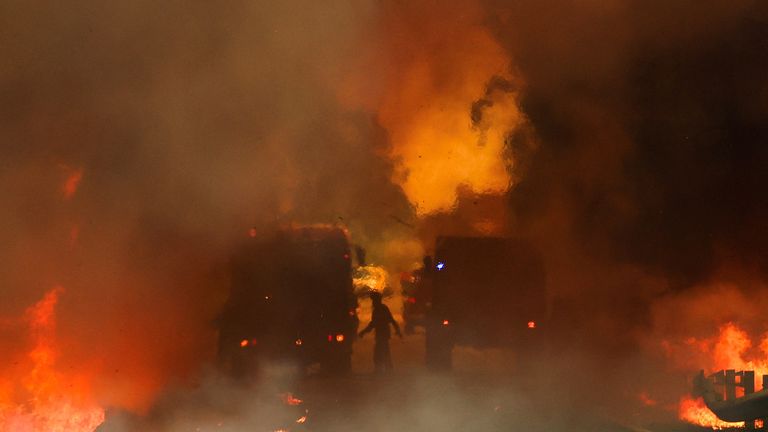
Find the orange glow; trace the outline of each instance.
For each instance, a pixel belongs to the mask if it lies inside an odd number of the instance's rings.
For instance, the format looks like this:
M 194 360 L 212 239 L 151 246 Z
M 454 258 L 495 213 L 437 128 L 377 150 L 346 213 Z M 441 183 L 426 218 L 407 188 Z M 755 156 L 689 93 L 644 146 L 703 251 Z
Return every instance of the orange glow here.
M 302 424 L 306 422 L 307 418 L 307 416 L 305 415 L 303 416 L 302 416 L 296 420 L 296 423 Z
M 297 346 L 301 346 L 303 343 L 302 338 L 301 340 L 300 338 L 295 340 L 295 345 Z
M 530 321 L 527 323 L 527 327 L 530 329 L 534 329 L 536 328 L 536 324 L 535 321 Z
M 243 347 L 247 347 L 249 345 L 249 341 L 247 339 L 243 339 L 240 343 L 240 346 Z
M 257 236 L 257 230 L 255 228 L 251 228 L 248 233 L 249 237 L 254 238 Z
M 644 406 L 655 406 L 659 403 L 658 402 L 657 400 L 653 399 L 645 392 L 641 392 L 638 396 L 638 398 Z
M 335 338 L 337 342 L 341 343 L 342 342 L 343 342 L 345 338 L 343 334 L 337 334 Z
M 726 369 L 743 370 L 754 370 L 756 377 L 760 377 L 764 374 L 768 374 L 768 335 L 764 338 L 759 346 L 762 355 L 758 358 L 748 358 L 747 354 L 752 346 L 752 340 L 746 332 L 735 324 L 730 322 L 720 327 L 718 334 L 714 338 L 704 339 L 689 338 L 685 343 L 689 348 L 700 351 L 710 363 L 701 365 L 709 373 L 715 372 Z M 717 420 L 714 414 L 706 408 L 702 401 L 685 398 L 680 401 L 679 410 L 680 418 L 691 423 L 703 426 L 716 428 L 733 427 L 734 424 Z M 756 391 L 760 390 L 762 381 L 758 378 L 755 387 Z
M 756 419 L 755 422 L 755 429 L 762 429 L 764 426 L 764 421 L 761 419 Z
M 357 267 L 353 273 L 353 284 L 356 290 L 365 291 L 370 291 L 383 292 L 388 285 L 389 275 L 383 266 L 371 265 Z
M 67 168 L 68 174 L 63 184 L 62 189 L 63 194 L 65 199 L 70 199 L 74 196 L 76 192 L 82 179 L 83 173 L 82 169 L 71 169 Z
M 732 427 L 743 427 L 745 422 L 739 422 L 735 423 L 725 422 L 717 418 L 706 406 L 701 398 L 695 399 L 689 397 L 685 397 L 680 401 L 679 408 L 679 418 L 688 422 L 705 427 L 710 427 L 716 430 Z
M 449 320 L 445 319 L 447 320 L 443 320 L 442 323 L 442 325 L 446 326 L 449 325 Z
M 480 194 L 503 194 L 514 183 L 509 169 L 513 162 L 505 148 L 505 138 L 525 121 L 518 104 L 516 89 L 520 87 L 520 81 L 511 71 L 511 57 L 483 23 L 483 11 L 472 2 L 453 2 L 441 7 L 439 11 L 416 4 L 409 8 L 419 26 L 412 25 L 414 21 L 401 19 L 402 14 L 393 14 L 388 20 L 386 8 L 382 13 L 387 38 L 371 47 L 374 52 L 389 51 L 388 64 L 374 65 L 382 70 L 382 94 L 371 101 L 370 86 L 362 84 L 370 78 L 364 74 L 345 80 L 341 96 L 346 104 L 366 106 L 376 111 L 379 123 L 387 130 L 391 142 L 385 153 L 394 164 L 392 181 L 400 186 L 419 216 L 452 211 L 455 206 L 460 190 Z M 487 93 L 488 83 L 494 80 L 506 83 L 503 90 L 498 87 Z
M 59 295 L 63 292 L 63 288 L 57 287 L 47 293 L 42 300 L 27 310 L 24 321 L 29 328 L 29 333 L 32 346 L 26 357 L 26 361 L 17 370 L 22 373 L 5 376 L 0 375 L 0 423 L 0 430 L 7 431 L 39 432 L 48 431 L 93 432 L 104 420 L 104 410 L 95 404 L 90 396 L 90 387 L 88 381 L 83 377 L 72 374 L 68 375 L 56 369 L 56 362 L 59 356 L 55 335 L 56 324 L 54 312 Z M 18 395 L 13 388 L 23 389 Z
M 303 403 L 304 402 L 300 399 L 295 397 L 293 394 L 289 393 L 283 393 L 282 395 L 281 393 L 281 398 L 284 404 L 293 406 L 297 406 Z

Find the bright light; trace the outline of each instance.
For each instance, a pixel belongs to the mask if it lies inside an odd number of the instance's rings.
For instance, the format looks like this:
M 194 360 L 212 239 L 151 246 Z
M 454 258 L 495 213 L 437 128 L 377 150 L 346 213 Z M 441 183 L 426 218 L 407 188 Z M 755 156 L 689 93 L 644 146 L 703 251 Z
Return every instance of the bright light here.
M 344 341 L 344 335 L 342 334 L 337 334 L 335 337 L 336 341 L 340 343 Z
M 527 327 L 530 329 L 532 329 L 536 328 L 536 322 L 534 321 L 530 321 L 527 323 Z
M 438 262 L 438 264 L 436 266 L 437 270 L 441 270 L 445 267 L 445 263 L 443 262 Z
M 297 346 L 301 346 L 303 343 L 302 339 L 300 338 L 299 338 L 295 340 L 295 345 Z
M 250 342 L 246 339 L 244 339 L 240 342 L 240 346 L 243 347 L 247 347 L 249 343 Z
M 442 325 L 445 326 L 449 325 L 449 320 L 445 319 L 447 320 L 444 320 L 442 321 Z

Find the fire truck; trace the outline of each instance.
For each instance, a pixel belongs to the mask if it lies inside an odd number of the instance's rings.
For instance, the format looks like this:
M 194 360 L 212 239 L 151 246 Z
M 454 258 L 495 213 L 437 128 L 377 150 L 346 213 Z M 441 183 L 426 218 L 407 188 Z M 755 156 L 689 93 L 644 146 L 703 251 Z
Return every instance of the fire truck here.
M 252 229 L 247 240 L 231 258 L 231 286 L 229 298 L 218 320 L 219 333 L 218 358 L 221 367 L 237 377 L 254 372 L 256 364 L 268 360 L 292 362 L 303 368 L 319 365 L 321 371 L 329 373 L 344 372 L 350 370 L 352 347 L 358 324 L 356 312 L 357 302 L 352 286 L 349 242 L 345 229 L 327 226 L 305 226 L 275 229 L 261 234 Z
M 496 237 L 439 237 L 436 242 L 433 260 L 424 260 L 433 267 L 420 270 L 414 297 L 418 303 L 423 301 L 426 333 L 426 362 L 432 368 L 450 368 L 453 347 L 457 345 L 480 348 L 497 347 L 510 347 L 522 353 L 540 346 L 547 323 L 547 303 L 544 266 L 538 254 L 529 242 L 519 239 Z M 420 292 L 419 285 L 429 291 L 428 296 Z

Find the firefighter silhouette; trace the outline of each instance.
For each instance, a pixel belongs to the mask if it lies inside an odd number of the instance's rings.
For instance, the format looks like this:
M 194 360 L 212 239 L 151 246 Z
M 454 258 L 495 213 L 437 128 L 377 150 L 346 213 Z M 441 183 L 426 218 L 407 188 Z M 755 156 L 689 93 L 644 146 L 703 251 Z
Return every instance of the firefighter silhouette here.
M 398 323 L 394 319 L 388 307 L 382 303 L 382 297 L 379 292 L 371 291 L 370 296 L 373 304 L 371 321 L 358 335 L 362 337 L 371 330 L 375 330 L 374 363 L 377 372 L 384 372 L 392 370 L 392 364 L 389 341 L 391 335 L 389 325 L 393 326 L 397 335 L 402 337 Z

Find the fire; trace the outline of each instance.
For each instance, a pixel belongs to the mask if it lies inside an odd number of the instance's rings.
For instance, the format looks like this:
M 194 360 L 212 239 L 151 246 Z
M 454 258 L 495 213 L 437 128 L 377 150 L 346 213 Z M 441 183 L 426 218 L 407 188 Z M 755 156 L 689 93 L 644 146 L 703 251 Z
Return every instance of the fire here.
M 688 347 L 701 351 L 711 362 L 704 366 L 709 372 L 713 372 L 725 369 L 746 370 L 754 370 L 757 379 L 756 390 L 760 389 L 762 382 L 760 378 L 764 374 L 768 374 L 768 335 L 764 336 L 759 346 L 760 358 L 749 358 L 748 354 L 753 345 L 752 340 L 746 332 L 734 323 L 729 322 L 719 328 L 718 335 L 712 338 L 699 340 L 695 338 L 690 338 L 685 342 Z M 701 399 L 683 398 L 679 406 L 679 418 L 694 424 L 718 429 L 740 425 L 720 421 L 705 405 Z
M 684 397 L 680 402 L 678 411 L 680 419 L 684 420 L 690 423 L 705 427 L 710 427 L 713 429 L 718 430 L 726 428 L 743 427 L 745 423 L 741 422 L 735 423 L 725 422 L 717 418 L 706 406 L 701 398 L 695 399 L 688 397 Z
M 379 113 L 380 122 L 391 132 L 392 146 L 389 157 L 396 163 L 394 181 L 400 185 L 419 215 L 448 211 L 454 207 L 459 187 L 477 193 L 503 193 L 509 188 L 511 181 L 504 152 L 506 135 L 517 126 L 521 117 L 513 94 L 498 92 L 486 108 L 486 112 L 477 124 L 473 124 L 470 109 L 485 93 L 486 84 L 498 74 L 503 74 L 509 63 L 496 41 L 483 31 L 469 28 L 474 49 L 464 52 L 469 56 L 461 58 L 437 58 L 432 61 L 420 61 L 408 65 L 403 72 L 403 83 L 387 97 Z M 436 79 L 437 69 L 449 64 L 461 78 L 451 82 L 452 87 L 446 89 Z M 404 111 L 411 115 L 404 116 Z
M 93 432 L 104 420 L 104 410 L 93 403 L 89 397 L 90 389 L 86 380 L 81 377 L 65 375 L 56 369 L 56 361 L 59 354 L 55 338 L 55 307 L 63 288 L 57 287 L 47 293 L 44 298 L 26 311 L 24 322 L 28 328 L 32 346 L 26 357 L 25 361 L 18 370 L 22 373 L 8 376 L 0 376 L 0 424 L 0 430 L 26 432 Z
M 67 176 L 63 184 L 62 188 L 62 192 L 65 199 L 71 199 L 76 193 L 83 176 L 83 169 L 73 169 L 64 167 L 67 172 Z
M 358 73 L 346 79 L 340 94 L 344 103 L 357 107 L 362 106 L 375 112 L 379 122 L 388 132 L 390 144 L 384 152 L 395 166 L 390 179 L 401 188 L 419 216 L 451 211 L 456 205 L 460 192 L 501 195 L 514 183 L 510 170 L 512 162 L 505 143 L 510 134 L 526 121 L 518 103 L 521 79 L 514 73 L 510 56 L 484 24 L 484 11 L 473 2 L 449 2 L 436 9 L 419 2 L 410 2 L 408 6 L 393 8 L 383 7 L 381 13 L 381 34 L 387 36 L 365 49 L 374 52 L 389 53 L 386 64 L 363 65 Z M 372 67 L 382 72 L 381 94 L 371 97 L 369 71 Z
M 368 265 L 356 268 L 353 277 L 353 284 L 357 292 L 371 291 L 376 291 L 382 293 L 388 284 L 388 272 L 383 267 L 374 265 Z
M 300 399 L 295 397 L 292 393 L 287 392 L 282 394 L 281 393 L 281 398 L 284 404 L 292 406 L 296 406 L 302 404 L 303 400 Z

